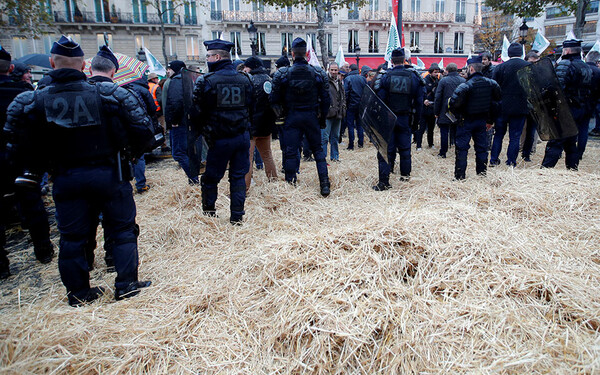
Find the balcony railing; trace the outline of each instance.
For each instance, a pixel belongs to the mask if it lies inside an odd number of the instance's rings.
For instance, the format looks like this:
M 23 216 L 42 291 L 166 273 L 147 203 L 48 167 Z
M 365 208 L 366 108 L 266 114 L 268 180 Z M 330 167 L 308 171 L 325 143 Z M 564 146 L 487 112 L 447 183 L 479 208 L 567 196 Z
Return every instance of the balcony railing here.
M 453 23 L 455 18 L 454 13 L 421 12 L 403 12 L 403 22 L 446 22 Z M 391 12 L 387 11 L 362 11 L 362 19 L 366 21 L 391 21 Z
M 211 14 L 211 19 L 215 20 L 245 22 L 253 21 L 258 22 L 296 23 L 317 23 L 317 16 L 315 12 L 288 12 L 274 11 L 270 12 L 248 11 L 229 11 L 215 12 L 214 10 Z M 325 16 L 325 22 L 331 22 L 332 20 L 331 15 Z
M 157 25 L 161 23 L 160 17 L 156 14 L 137 14 L 120 12 L 107 18 L 110 21 L 105 21 L 101 20 L 101 17 L 96 17 L 96 12 L 81 12 L 76 14 L 65 12 L 54 12 L 54 18 L 55 22 L 60 23 L 104 23 L 127 24 L 150 24 Z M 169 22 L 165 22 L 166 25 L 174 24 L 175 25 L 180 25 L 183 20 L 179 15 L 174 15 L 173 19 Z M 190 22 L 198 21 L 194 17 L 190 17 Z M 192 25 L 197 23 L 188 23 Z
M 459 23 L 463 23 L 466 22 L 466 14 L 456 14 L 455 17 L 455 22 Z

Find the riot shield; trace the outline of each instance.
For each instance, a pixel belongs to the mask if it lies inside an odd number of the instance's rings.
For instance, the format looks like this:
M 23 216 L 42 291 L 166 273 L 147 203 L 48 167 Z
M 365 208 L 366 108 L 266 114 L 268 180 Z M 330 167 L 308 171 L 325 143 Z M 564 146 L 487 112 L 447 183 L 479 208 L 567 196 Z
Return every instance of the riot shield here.
M 199 174 L 202 152 L 202 146 L 200 128 L 194 122 L 198 117 L 193 101 L 193 92 L 196 80 L 200 75 L 200 73 L 182 68 L 181 72 L 183 93 L 184 117 L 186 120 L 186 124 L 183 124 L 188 128 L 187 151 L 189 161 L 190 173 L 195 176 Z
M 359 115 L 362 126 L 372 142 L 386 161 L 389 163 L 388 156 L 388 142 L 392 135 L 397 117 L 375 93 L 368 85 L 364 88 L 359 109 Z
M 543 58 L 537 62 L 522 68 L 517 72 L 518 78 L 521 85 L 525 91 L 528 101 L 532 108 L 531 115 L 537 123 L 537 128 L 540 138 L 545 141 L 564 138 L 577 135 L 578 130 L 552 64 L 551 60 L 547 58 Z

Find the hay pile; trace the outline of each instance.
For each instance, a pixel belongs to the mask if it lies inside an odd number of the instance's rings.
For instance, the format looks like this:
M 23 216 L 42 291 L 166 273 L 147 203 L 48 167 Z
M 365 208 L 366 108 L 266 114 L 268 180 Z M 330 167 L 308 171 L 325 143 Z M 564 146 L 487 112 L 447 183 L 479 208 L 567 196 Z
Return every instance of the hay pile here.
M 0 373 L 166 373 L 273 374 L 532 373 L 594 373 L 600 371 L 600 177 L 597 172 L 600 150 L 592 142 L 578 174 L 564 170 L 564 158 L 556 170 L 540 170 L 542 144 L 532 163 L 513 169 L 503 166 L 490 169 L 487 178 L 476 177 L 471 153 L 466 182 L 453 181 L 453 158 L 438 160 L 433 149 L 413 153 L 413 178 L 403 183 L 393 174 L 391 191 L 377 193 L 370 189 L 378 176 L 373 146 L 353 152 L 341 150 L 342 163 L 331 165 L 332 195 L 326 199 L 319 197 L 315 163 L 303 163 L 296 189 L 282 182 L 267 183 L 263 170 L 255 173 L 243 227 L 229 225 L 228 181 L 221 182 L 216 219 L 202 216 L 200 188 L 187 186 L 183 173 L 172 160 L 149 165 L 147 176 L 153 187 L 147 194 L 136 196 L 140 226 L 140 278 L 153 280 L 153 286 L 130 300 L 115 302 L 110 294 L 91 305 L 77 309 L 68 307 L 55 262 L 46 266 L 35 263 L 31 249 L 10 254 L 13 267 L 20 267 L 18 275 L 0 283 Z M 105 274 L 102 248 L 98 248 L 92 284 L 113 287 L 114 274 Z

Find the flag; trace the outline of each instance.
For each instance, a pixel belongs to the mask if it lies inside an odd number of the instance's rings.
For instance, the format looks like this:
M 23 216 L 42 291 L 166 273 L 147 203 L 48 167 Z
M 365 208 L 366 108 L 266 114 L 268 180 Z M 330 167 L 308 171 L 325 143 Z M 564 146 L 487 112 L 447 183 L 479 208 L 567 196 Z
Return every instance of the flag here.
M 538 52 L 538 54 L 542 54 L 542 52 L 546 49 L 547 49 L 550 44 L 550 43 L 544 36 L 538 28 L 538 31 L 536 35 L 532 46 L 532 50 L 534 50 Z
M 471 53 L 470 52 L 465 63 L 465 67 L 469 66 L 468 65 L 468 59 L 469 61 L 472 57 Z
M 439 66 L 440 70 L 444 69 L 444 60 L 443 57 L 438 65 Z
M 565 41 L 566 40 L 568 40 L 577 39 L 573 31 L 571 29 L 566 35 Z
M 313 66 L 317 66 L 320 67 L 320 62 L 319 64 L 318 58 L 313 48 L 312 43 L 312 38 L 308 37 L 310 38 L 307 38 L 307 51 L 308 63 Z
M 389 63 L 391 60 L 391 55 L 393 50 L 400 47 L 401 43 L 394 14 L 392 14 L 391 19 L 390 27 L 388 35 L 388 39 L 384 59 Z
M 600 52 L 600 38 L 598 41 L 597 39 L 595 43 L 588 53 L 589 55 L 589 52 L 594 51 Z M 587 58 L 587 53 L 586 56 Z
M 345 58 L 343 50 L 342 45 L 340 44 L 335 60 L 335 61 L 338 65 L 338 67 L 342 67 L 346 61 L 345 62 Z
M 425 69 L 426 67 L 424 62 L 418 57 L 416 59 L 417 64 L 415 65 L 420 69 Z
M 502 49 L 501 55 L 501 59 L 504 61 L 508 61 L 509 59 L 508 53 L 508 49 L 510 45 L 510 43 L 507 38 L 504 34 Z
M 144 51 L 146 56 L 146 62 L 149 68 L 149 72 L 151 73 L 155 73 L 162 77 L 166 76 L 166 70 L 163 66 L 158 60 L 148 49 L 144 47 Z

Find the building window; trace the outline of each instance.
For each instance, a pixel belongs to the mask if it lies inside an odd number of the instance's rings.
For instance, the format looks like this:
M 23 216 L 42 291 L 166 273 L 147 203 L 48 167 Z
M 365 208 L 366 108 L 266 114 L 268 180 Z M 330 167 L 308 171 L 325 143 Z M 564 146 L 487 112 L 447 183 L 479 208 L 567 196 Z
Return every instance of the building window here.
M 177 58 L 176 40 L 174 36 L 168 36 L 166 41 L 167 43 L 169 54 L 168 53 L 169 59 L 170 60 L 176 60 Z
M 557 25 L 545 26 L 545 35 L 547 38 L 564 37 L 566 33 L 566 24 L 561 24 Z
M 455 22 L 466 22 L 466 1 L 464 0 L 456 0 Z
M 265 11 L 264 2 L 263 0 L 256 0 L 252 2 L 252 8 L 254 12 L 263 12 Z
M 444 53 L 444 33 L 442 32 L 435 32 L 434 35 L 434 53 Z
M 162 2 L 161 0 L 161 7 L 163 14 L 163 22 L 166 23 L 174 23 L 175 21 L 175 17 L 173 1 L 168 1 L 168 2 L 163 0 Z
M 218 39 L 221 39 L 222 31 L 213 31 L 211 32 L 212 40 Z
M 76 5 L 73 0 L 64 0 L 65 11 L 66 15 L 65 20 L 68 22 L 73 22 L 73 16 L 75 12 L 76 6 Z
M 373 30 L 369 30 L 369 53 L 378 53 L 378 31 Z
M 358 4 L 357 2 L 353 2 L 349 4 L 348 9 L 348 19 L 351 20 L 358 20 L 359 18 L 359 13 Z
M 421 4 L 421 0 L 411 0 L 411 12 L 416 13 L 421 11 L 420 8 Z
M 598 13 L 600 1 L 596 0 L 595 1 L 591 1 L 586 8 L 585 12 L 586 14 L 590 14 L 590 13 L 594 14 Z
M 134 37 L 136 38 L 135 39 L 136 50 L 137 52 L 140 48 L 144 48 L 145 46 L 145 40 L 144 35 L 138 35 Z
M 444 0 L 436 0 L 435 7 L 435 12 L 438 13 L 444 13 L 445 4 Z
M 199 51 L 198 38 L 195 36 L 186 36 L 186 48 L 187 60 L 192 60 L 196 61 L 199 60 Z
M 192 2 L 188 2 L 184 3 L 184 21 L 185 25 L 195 25 L 197 24 L 196 3 L 195 1 L 190 1 Z
M 349 30 L 348 33 L 348 52 L 350 53 L 355 52 L 356 47 L 360 46 L 359 45 L 358 32 L 358 30 Z
M 567 9 L 563 7 L 555 6 L 546 9 L 546 18 L 549 19 L 568 16 L 569 13 Z
M 234 45 L 232 52 L 235 56 L 236 52 L 239 56 L 240 55 L 242 54 L 241 43 L 241 33 L 238 31 L 234 32 L 230 32 L 230 41 L 235 44 Z
M 586 34 L 595 33 L 596 31 L 597 21 L 586 21 L 586 22 L 583 28 L 583 33 Z
M 109 8 L 109 4 L 108 0 L 95 0 L 94 3 L 95 4 L 96 22 L 110 22 L 110 17 L 111 17 Z
M 146 1 L 144 0 L 132 0 L 133 14 L 133 21 L 136 23 L 147 23 L 147 8 Z
M 456 54 L 460 54 L 464 53 L 464 33 L 462 32 L 456 32 L 454 35 L 454 53 Z
M 222 20 L 221 0 L 211 0 L 211 20 Z
M 293 38 L 293 34 L 291 33 L 282 33 L 281 37 L 282 43 L 282 55 L 291 55 L 291 49 Z
M 234 11 L 239 11 L 240 9 L 240 4 L 239 0 L 229 0 L 229 10 Z
M 40 8 L 50 15 L 52 15 L 52 0 L 39 0 Z
M 420 47 L 420 32 L 411 31 L 410 34 L 410 49 L 412 50 Z
M 263 32 L 258 32 L 257 35 L 257 54 L 260 55 L 266 55 L 266 34 Z
M 52 36 L 48 35 L 44 35 L 42 39 L 43 40 L 44 48 L 44 53 L 49 54 L 50 54 L 51 49 L 56 38 Z
M 326 34 L 327 40 L 327 52 L 328 56 L 333 56 L 333 34 L 329 34 Z
M 99 48 L 104 45 L 106 45 L 106 42 L 108 42 L 108 45 L 112 50 L 113 46 L 113 41 L 112 34 L 110 33 L 100 33 L 98 34 L 97 35 L 97 44 L 98 48 Z M 106 41 L 105 38 L 105 34 L 106 36 Z
M 380 11 L 379 10 L 379 0 L 369 0 L 369 11 L 374 12 Z
M 30 44 L 27 38 L 23 37 L 14 37 L 12 38 L 13 46 L 13 51 L 12 58 L 15 59 L 19 58 L 26 55 L 30 53 Z

